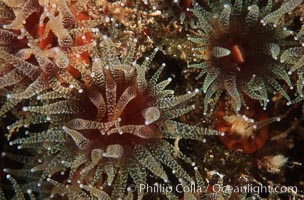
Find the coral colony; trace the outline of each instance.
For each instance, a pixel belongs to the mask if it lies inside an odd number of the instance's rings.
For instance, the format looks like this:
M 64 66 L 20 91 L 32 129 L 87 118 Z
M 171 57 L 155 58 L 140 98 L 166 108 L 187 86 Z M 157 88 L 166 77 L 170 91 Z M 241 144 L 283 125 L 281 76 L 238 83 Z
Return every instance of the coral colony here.
M 136 1 L 76 0 L 0 0 L 0 145 L 0 199 L 98 199 L 103 200 L 116 199 L 174 199 L 179 200 L 214 199 L 304 199 L 303 151 L 304 133 L 303 121 L 304 107 L 304 0 L 178 0 L 140 0 Z

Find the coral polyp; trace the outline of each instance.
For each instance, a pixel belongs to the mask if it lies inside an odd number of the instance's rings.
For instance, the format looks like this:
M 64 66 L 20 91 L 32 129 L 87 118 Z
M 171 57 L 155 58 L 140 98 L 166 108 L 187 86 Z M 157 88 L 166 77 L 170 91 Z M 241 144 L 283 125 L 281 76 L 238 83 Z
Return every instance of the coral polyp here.
M 115 199 L 122 198 L 126 195 L 134 195 L 127 192 L 127 183 L 134 182 L 139 190 L 139 184 L 145 184 L 148 176 L 148 170 L 157 177 L 161 178 L 168 185 L 169 178 L 163 166 L 168 166 L 179 180 L 181 184 L 188 185 L 194 182 L 191 177 L 174 158 L 173 153 L 182 160 L 190 165 L 196 165 L 181 152 L 176 152 L 174 145 L 169 140 L 191 139 L 203 141 L 203 135 L 217 134 L 217 131 L 213 131 L 203 128 L 187 125 L 174 120 L 194 109 L 194 105 L 184 106 L 196 93 L 195 91 L 181 96 L 174 96 L 173 91 L 165 89 L 172 79 L 158 82 L 159 77 L 165 65 L 161 66 L 148 82 L 145 76 L 151 58 L 147 57 L 142 66 L 132 62 L 133 55 L 132 48 L 127 56 L 121 60 L 116 55 L 113 43 L 105 37 L 99 45 L 91 49 L 93 53 L 91 68 L 80 70 L 80 80 L 74 80 L 81 86 L 82 92 L 74 88 L 59 94 L 50 87 L 36 95 L 35 105 L 24 106 L 23 111 L 27 113 L 27 118 L 20 120 L 8 127 L 11 132 L 23 126 L 27 127 L 33 124 L 50 123 L 48 130 L 42 132 L 28 133 L 27 137 L 17 139 L 10 142 L 11 145 L 18 145 L 18 149 L 24 149 L 37 147 L 36 152 L 41 155 L 39 163 L 31 168 L 31 172 L 40 174 L 39 186 L 46 180 L 55 186 L 51 195 L 53 198 L 57 193 L 69 198 L 76 197 L 80 198 L 99 197 L 110 198 L 106 191 L 114 185 L 111 197 Z M 61 187 L 65 184 L 78 189 L 72 195 L 69 190 Z M 144 193 L 139 192 L 137 198 L 141 199 Z
M 226 111 L 223 102 L 216 111 L 216 117 L 215 126 L 218 131 L 225 133 L 224 135 L 219 137 L 221 141 L 228 149 L 237 150 L 246 153 L 253 153 L 260 149 L 264 146 L 267 141 L 269 137 L 269 124 L 280 121 L 283 116 L 270 117 L 268 112 L 263 110 L 255 103 L 251 101 L 250 105 L 251 109 L 241 109 L 240 113 L 238 114 L 233 111 L 229 110 Z
M 191 10 L 199 20 L 199 30 L 196 37 L 190 35 L 189 39 L 195 43 L 199 44 L 199 48 L 194 48 L 196 58 L 203 60 L 200 63 L 190 64 L 190 67 L 199 68 L 201 71 L 198 78 L 206 74 L 202 89 L 206 96 L 204 101 L 205 111 L 207 113 L 209 101 L 214 97 L 218 98 L 224 90 L 233 100 L 234 109 L 238 112 L 246 102 L 242 99 L 246 96 L 259 101 L 265 109 L 272 93 L 276 92 L 284 96 L 289 104 L 291 100 L 285 89 L 287 85 L 292 90 L 294 85 L 291 80 L 291 73 L 302 65 L 303 48 L 295 33 L 286 26 L 281 20 L 285 14 L 293 10 L 303 2 L 300 0 L 294 0 L 283 3 L 278 9 L 274 9 L 273 0 L 268 0 L 263 6 L 261 2 L 236 0 L 224 4 L 216 3 L 211 3 L 208 8 L 203 8 L 197 5 Z
M 84 8 L 84 1 L 70 2 L 70 3 L 63 1 L 57 4 L 50 2 L 28 0 L 24 2 L 15 1 L 11 2 L 6 1 L 0 5 L 6 16 L 16 15 L 10 19 L 2 18 L 1 23 L 3 28 L 0 29 L 1 51 L 0 59 L 4 64 L 1 70 L 1 76 L 0 87 L 2 91 L 1 95 L 5 95 L 10 101 L 5 102 L 2 106 L 0 111 L 0 115 L 3 115 L 24 99 L 30 98 L 50 86 L 59 92 L 72 89 L 68 87 L 77 87 L 73 80 L 79 74 L 76 65 L 84 65 L 88 64 L 88 49 L 95 44 L 90 35 L 95 26 L 102 24 L 104 19 L 89 20 L 87 11 L 82 12 Z M 9 92 L 5 89 L 9 87 Z M 12 43 L 16 45 L 9 45 Z

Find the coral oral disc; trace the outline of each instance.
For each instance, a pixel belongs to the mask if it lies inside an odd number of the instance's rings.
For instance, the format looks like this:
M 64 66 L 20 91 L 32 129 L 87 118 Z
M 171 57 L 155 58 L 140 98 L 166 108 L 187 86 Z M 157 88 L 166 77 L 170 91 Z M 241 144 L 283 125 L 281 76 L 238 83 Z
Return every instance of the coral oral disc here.
M 231 52 L 233 60 L 234 60 L 238 63 L 244 63 L 245 61 L 245 53 L 239 45 L 233 45 L 231 48 Z

